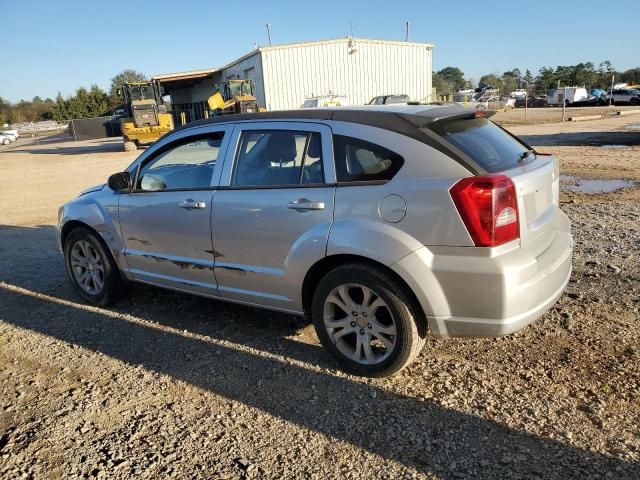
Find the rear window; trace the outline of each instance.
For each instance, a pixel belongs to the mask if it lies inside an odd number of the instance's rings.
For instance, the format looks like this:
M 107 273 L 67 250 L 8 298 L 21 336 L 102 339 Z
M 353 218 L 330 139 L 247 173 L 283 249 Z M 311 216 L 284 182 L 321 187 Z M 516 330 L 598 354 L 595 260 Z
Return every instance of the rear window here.
M 528 148 L 496 125 L 484 118 L 475 118 L 473 119 L 461 119 L 439 122 L 432 126 L 431 129 L 469 156 L 482 168 L 491 173 L 507 170 L 525 164 L 527 159 L 532 159 L 533 155 L 527 156 Z
M 409 101 L 409 97 L 406 95 L 395 95 L 387 97 L 386 104 L 388 104 L 407 103 Z
M 355 138 L 339 135 L 333 135 L 334 152 L 337 180 L 339 182 L 386 181 L 391 179 L 403 165 L 404 161 L 401 156 L 379 145 Z

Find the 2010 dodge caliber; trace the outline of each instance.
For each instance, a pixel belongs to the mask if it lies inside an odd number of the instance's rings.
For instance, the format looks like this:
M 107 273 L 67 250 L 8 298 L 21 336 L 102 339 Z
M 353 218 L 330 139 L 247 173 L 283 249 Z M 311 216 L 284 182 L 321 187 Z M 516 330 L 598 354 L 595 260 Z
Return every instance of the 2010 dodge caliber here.
M 386 376 L 401 370 L 419 354 L 429 330 L 436 336 L 498 336 L 517 331 L 538 318 L 556 302 L 569 280 L 573 245 L 568 218 L 559 209 L 559 168 L 554 157 L 541 154 L 487 119 L 462 108 L 414 105 L 277 112 L 223 117 L 197 122 L 171 132 L 142 153 L 126 171 L 112 175 L 107 184 L 89 189 L 59 210 L 59 241 L 72 285 L 85 300 L 104 307 L 122 297 L 130 280 L 219 299 L 311 317 L 321 343 L 346 370 L 366 376 Z

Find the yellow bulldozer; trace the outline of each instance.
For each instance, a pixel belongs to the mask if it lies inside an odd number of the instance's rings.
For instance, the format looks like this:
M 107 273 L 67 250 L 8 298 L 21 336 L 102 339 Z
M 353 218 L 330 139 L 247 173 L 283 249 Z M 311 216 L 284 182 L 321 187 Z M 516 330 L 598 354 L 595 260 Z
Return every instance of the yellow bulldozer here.
M 123 137 L 125 151 L 134 151 L 140 146 L 152 143 L 174 128 L 173 119 L 163 102 L 159 83 L 155 81 L 127 83 L 117 92 L 125 98 L 125 117 L 120 119 L 120 124 Z
M 212 112 L 216 116 L 221 115 L 247 113 L 254 113 L 266 110 L 263 108 L 259 108 L 254 92 L 254 81 L 245 79 L 243 80 L 237 79 L 232 80 L 228 80 L 224 83 L 215 85 L 216 92 L 208 98 L 207 103 Z

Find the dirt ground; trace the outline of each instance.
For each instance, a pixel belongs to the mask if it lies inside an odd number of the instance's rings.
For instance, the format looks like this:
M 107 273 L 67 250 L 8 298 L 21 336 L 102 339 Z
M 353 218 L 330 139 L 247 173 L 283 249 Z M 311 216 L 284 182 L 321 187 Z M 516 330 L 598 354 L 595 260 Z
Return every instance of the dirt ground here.
M 524 108 L 513 108 L 506 112 L 502 111 L 498 111 L 493 119 L 503 124 L 514 125 L 562 122 L 562 107 L 543 107 L 541 108 L 529 108 L 525 110 Z M 599 115 L 621 111 L 635 111 L 640 109 L 640 106 L 621 105 L 623 106 L 574 107 L 567 107 L 565 113 L 565 118 Z
M 368 380 L 343 374 L 321 348 L 310 325 L 293 317 L 136 285 L 128 299 L 109 310 L 87 306 L 72 291 L 54 241 L 57 206 L 129 164 L 136 154 L 121 152 L 118 141 L 71 142 L 58 138 L 35 144 L 28 140 L 0 149 L 0 478 L 441 478 L 640 479 L 640 231 L 639 184 L 619 191 L 589 195 L 562 190 L 562 209 L 571 217 L 575 239 L 574 272 L 566 293 L 548 315 L 519 333 L 498 339 L 430 339 L 416 363 L 390 379 Z M 542 151 L 554 152 L 561 160 L 561 173 L 587 178 L 640 180 L 640 133 L 624 126 L 640 123 L 640 115 L 589 122 L 508 127 Z M 627 145 L 623 148 L 603 148 L 608 144 Z

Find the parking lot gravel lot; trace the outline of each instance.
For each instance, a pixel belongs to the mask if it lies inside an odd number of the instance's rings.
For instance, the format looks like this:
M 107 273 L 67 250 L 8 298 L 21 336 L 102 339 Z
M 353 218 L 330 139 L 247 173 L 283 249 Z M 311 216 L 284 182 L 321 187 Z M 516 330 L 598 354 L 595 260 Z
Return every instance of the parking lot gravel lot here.
M 588 195 L 564 190 L 561 195 L 562 209 L 571 217 L 575 239 L 574 270 L 569 287 L 557 305 L 539 321 L 515 335 L 496 339 L 429 339 L 419 359 L 402 373 L 387 379 L 363 379 L 342 373 L 320 347 L 311 325 L 303 319 L 136 285 L 128 299 L 113 308 L 101 309 L 83 304 L 71 289 L 54 239 L 57 207 L 82 189 L 100 182 L 127 165 L 136 155 L 120 151 L 118 140 L 75 142 L 59 137 L 38 144 L 25 139 L 0 150 L 0 478 L 447 478 L 640 479 L 640 184 L 614 192 Z M 640 118 L 631 116 L 588 123 L 518 126 L 510 129 L 542 150 L 554 153 L 561 159 L 561 171 L 585 178 L 640 180 L 640 133 L 624 127 Z M 611 133 L 624 148 L 602 148 L 602 133 Z

